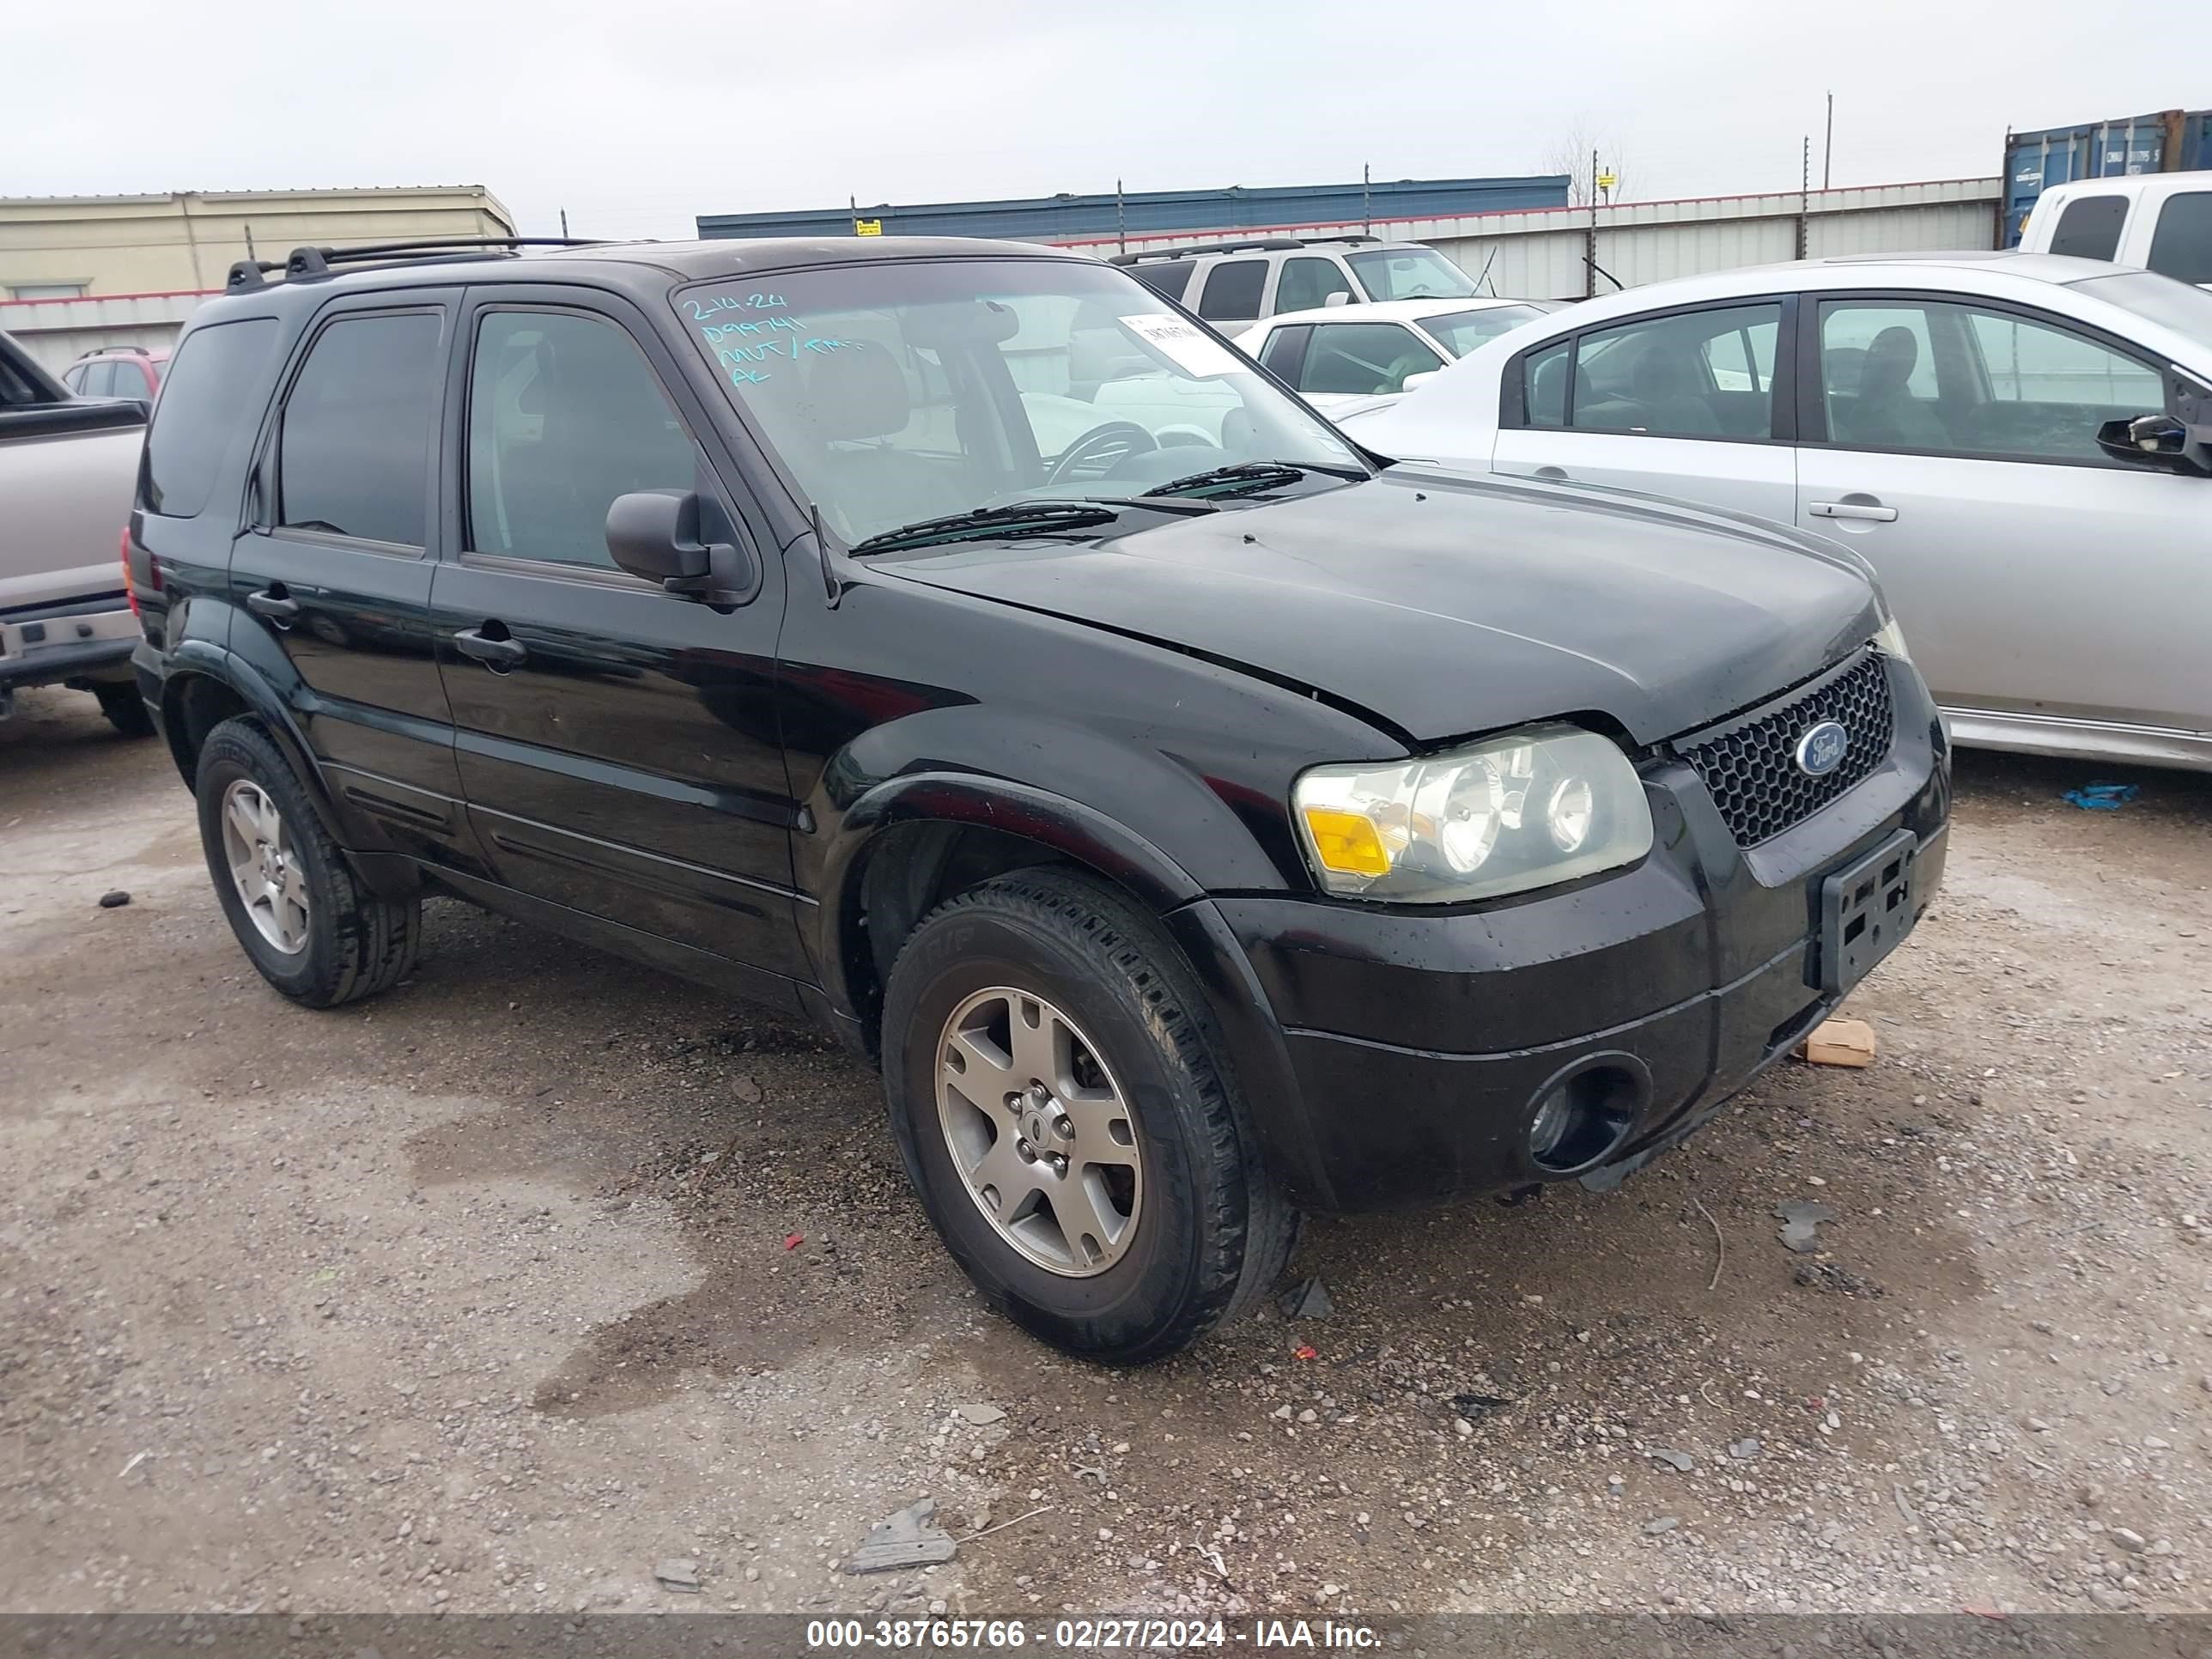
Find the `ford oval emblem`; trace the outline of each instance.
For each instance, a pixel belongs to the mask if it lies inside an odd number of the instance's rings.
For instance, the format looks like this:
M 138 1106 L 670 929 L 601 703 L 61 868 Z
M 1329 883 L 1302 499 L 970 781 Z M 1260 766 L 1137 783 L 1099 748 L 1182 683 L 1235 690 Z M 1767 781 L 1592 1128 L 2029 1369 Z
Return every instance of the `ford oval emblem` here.
M 1794 751 L 1795 763 L 1802 773 L 1812 777 L 1822 777 L 1834 771 L 1843 762 L 1850 741 L 1845 727 L 1835 720 L 1825 720 L 1810 726 L 1800 736 Z

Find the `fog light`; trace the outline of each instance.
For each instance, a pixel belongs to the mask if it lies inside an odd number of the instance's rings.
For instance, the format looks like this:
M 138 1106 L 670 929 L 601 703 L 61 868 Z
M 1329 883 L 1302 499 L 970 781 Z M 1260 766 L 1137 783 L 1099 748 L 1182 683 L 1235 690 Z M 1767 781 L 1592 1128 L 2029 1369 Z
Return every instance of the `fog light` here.
M 1575 1114 L 1571 1084 L 1561 1084 L 1545 1097 L 1529 1130 L 1529 1147 L 1532 1157 L 1540 1164 L 1550 1162 L 1572 1125 Z
M 1623 1054 L 1589 1058 L 1547 1086 L 1535 1098 L 1528 1128 L 1528 1156 L 1536 1168 L 1554 1174 L 1576 1174 L 1606 1160 L 1626 1141 L 1650 1097 L 1649 1074 L 1640 1061 Z

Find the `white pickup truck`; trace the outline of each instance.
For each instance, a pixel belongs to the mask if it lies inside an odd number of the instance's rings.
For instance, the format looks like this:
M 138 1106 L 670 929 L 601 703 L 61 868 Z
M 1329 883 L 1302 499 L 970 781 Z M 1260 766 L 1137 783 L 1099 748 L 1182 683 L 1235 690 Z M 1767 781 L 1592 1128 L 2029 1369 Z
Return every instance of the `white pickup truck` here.
M 2143 268 L 2194 284 L 2212 288 L 2212 170 L 2084 179 L 2054 185 L 2042 191 L 2023 227 L 2020 246 L 2022 252 L 2065 254 Z
M 119 544 L 131 509 L 148 412 L 143 403 L 76 398 L 3 333 L 0 333 L 0 719 L 9 714 L 18 688 L 57 684 L 92 692 L 112 725 L 128 736 L 150 735 L 152 721 L 138 695 L 129 656 L 140 634 L 125 583 Z

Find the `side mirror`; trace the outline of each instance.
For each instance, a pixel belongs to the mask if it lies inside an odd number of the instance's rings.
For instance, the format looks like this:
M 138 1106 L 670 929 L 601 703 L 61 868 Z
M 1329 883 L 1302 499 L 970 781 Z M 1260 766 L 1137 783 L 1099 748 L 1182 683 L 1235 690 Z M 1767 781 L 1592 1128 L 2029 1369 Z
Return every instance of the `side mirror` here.
M 1435 380 L 1442 370 L 1431 370 L 1412 374 L 1406 376 L 1401 384 L 1401 391 L 1409 392 Z
M 735 605 L 747 600 L 758 586 L 758 572 L 718 502 L 693 492 L 645 491 L 622 495 L 610 506 L 605 526 L 606 544 L 616 565 L 629 574 L 659 584 L 671 593 L 716 605 Z
M 1324 306 L 1329 309 L 1348 305 L 1352 302 L 1352 297 L 1347 290 L 1340 289 L 1330 292 L 1325 298 Z
M 2184 472 L 2202 473 L 2204 470 L 2200 459 L 2203 446 L 2193 443 L 2191 428 L 2167 414 L 2155 413 L 2133 417 L 2122 417 L 2104 422 L 2096 432 L 2100 449 L 2117 459 Z

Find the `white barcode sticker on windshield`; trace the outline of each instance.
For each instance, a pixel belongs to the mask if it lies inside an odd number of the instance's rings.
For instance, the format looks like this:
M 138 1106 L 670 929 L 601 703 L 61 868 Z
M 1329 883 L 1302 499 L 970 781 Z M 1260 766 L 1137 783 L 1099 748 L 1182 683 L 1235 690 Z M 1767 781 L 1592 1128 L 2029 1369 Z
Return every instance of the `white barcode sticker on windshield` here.
M 1121 317 L 1121 325 L 1140 340 L 1158 349 L 1184 370 L 1196 376 L 1209 377 L 1248 371 L 1250 366 L 1225 346 L 1185 319 L 1169 313 Z

